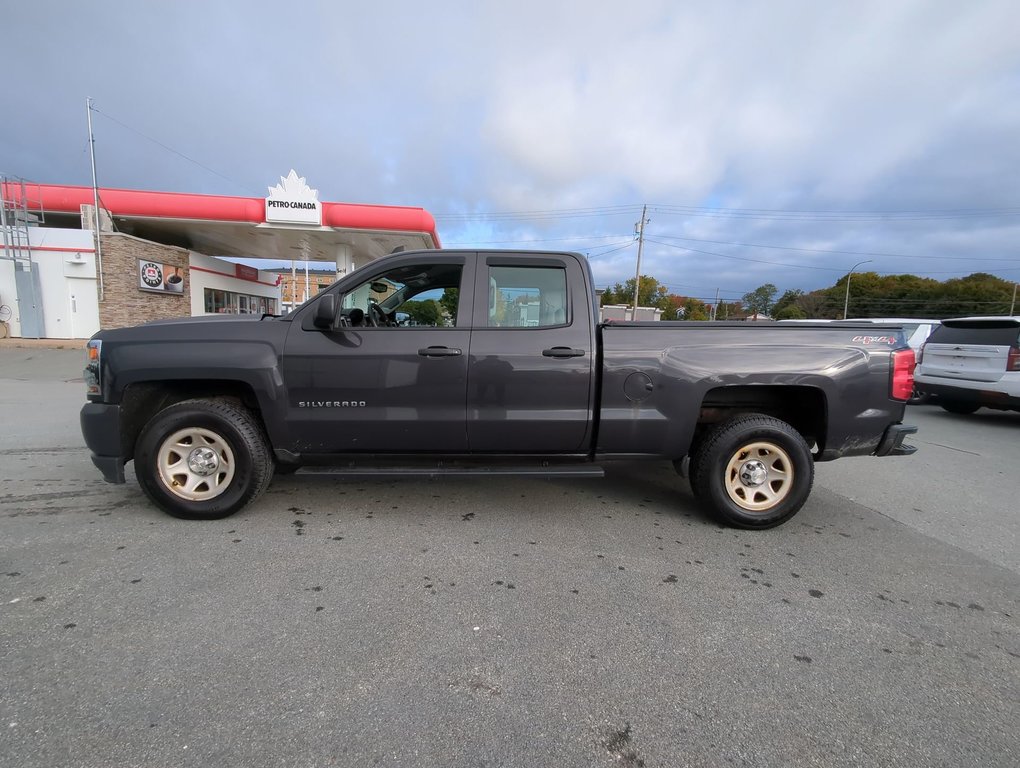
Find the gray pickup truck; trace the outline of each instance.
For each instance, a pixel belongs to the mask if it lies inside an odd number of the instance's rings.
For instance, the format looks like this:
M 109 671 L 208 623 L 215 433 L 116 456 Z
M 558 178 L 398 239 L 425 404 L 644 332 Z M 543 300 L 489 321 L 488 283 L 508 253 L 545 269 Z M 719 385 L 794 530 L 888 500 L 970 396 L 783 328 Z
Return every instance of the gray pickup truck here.
M 140 486 L 152 501 L 172 516 L 212 520 L 232 514 L 265 491 L 275 472 L 442 476 L 448 474 L 602 475 L 601 463 L 616 459 L 667 459 L 689 478 L 694 494 L 709 511 L 730 525 L 760 530 L 785 522 L 804 505 L 813 484 L 814 462 L 849 456 L 910 455 L 915 449 L 902 441 L 917 428 L 900 424 L 913 387 L 914 356 L 898 328 L 766 323 L 599 323 L 596 294 L 587 260 L 575 253 L 430 250 L 386 256 L 345 277 L 286 316 L 220 316 L 182 319 L 98 332 L 86 346 L 87 402 L 80 413 L 82 430 L 94 462 L 108 482 L 124 483 L 126 462 L 132 459 Z

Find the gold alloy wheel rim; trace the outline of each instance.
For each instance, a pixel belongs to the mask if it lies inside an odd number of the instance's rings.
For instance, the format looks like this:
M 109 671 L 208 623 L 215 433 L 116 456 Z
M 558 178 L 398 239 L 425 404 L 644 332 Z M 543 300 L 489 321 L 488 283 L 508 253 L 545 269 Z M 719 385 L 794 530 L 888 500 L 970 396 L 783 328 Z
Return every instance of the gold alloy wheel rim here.
M 757 513 L 768 512 L 788 497 L 793 488 L 794 470 L 789 454 L 775 443 L 760 441 L 745 445 L 734 452 L 725 470 L 725 489 L 731 501 L 746 511 Z
M 235 460 L 232 448 L 221 436 L 207 429 L 191 427 L 176 432 L 165 439 L 161 445 L 157 457 L 157 467 L 160 478 L 166 488 L 174 495 L 186 501 L 205 501 L 217 497 L 228 488 L 235 474 Z

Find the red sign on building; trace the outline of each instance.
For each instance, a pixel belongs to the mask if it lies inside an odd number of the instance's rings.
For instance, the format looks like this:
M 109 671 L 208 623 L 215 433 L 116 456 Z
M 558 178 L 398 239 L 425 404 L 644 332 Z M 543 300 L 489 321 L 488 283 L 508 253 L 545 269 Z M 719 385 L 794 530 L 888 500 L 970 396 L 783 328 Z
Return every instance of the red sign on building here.
M 258 281 L 258 270 L 253 267 L 241 264 L 235 264 L 235 275 L 237 278 L 251 281 Z

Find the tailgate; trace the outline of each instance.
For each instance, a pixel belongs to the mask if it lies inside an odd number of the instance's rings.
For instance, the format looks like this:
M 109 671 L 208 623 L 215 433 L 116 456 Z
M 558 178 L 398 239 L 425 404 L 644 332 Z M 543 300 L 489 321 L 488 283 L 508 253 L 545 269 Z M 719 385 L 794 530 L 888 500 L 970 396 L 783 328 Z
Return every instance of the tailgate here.
M 999 381 L 1006 371 L 1009 346 L 978 345 L 970 345 L 960 346 L 952 344 L 927 343 L 924 348 L 923 359 L 923 371 L 924 375 L 989 382 Z

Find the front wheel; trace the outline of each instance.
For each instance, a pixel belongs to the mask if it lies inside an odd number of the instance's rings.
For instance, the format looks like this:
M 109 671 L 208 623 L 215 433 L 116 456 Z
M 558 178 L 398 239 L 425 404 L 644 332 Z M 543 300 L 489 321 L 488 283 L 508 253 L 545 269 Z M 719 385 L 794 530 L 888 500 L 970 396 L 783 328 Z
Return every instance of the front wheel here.
M 760 414 L 748 414 L 735 417 L 715 427 L 693 452 L 691 479 L 695 495 L 719 521 L 741 528 L 764 529 L 779 525 L 791 518 L 804 504 L 813 485 L 814 465 L 809 447 L 802 436 L 790 425 L 776 418 Z
M 142 430 L 135 454 L 135 469 L 139 484 L 149 498 L 170 515 L 184 519 L 209 520 L 227 517 L 254 499 L 267 488 L 273 474 L 273 460 L 261 426 L 250 411 L 231 401 L 195 399 L 174 404 L 156 414 Z

